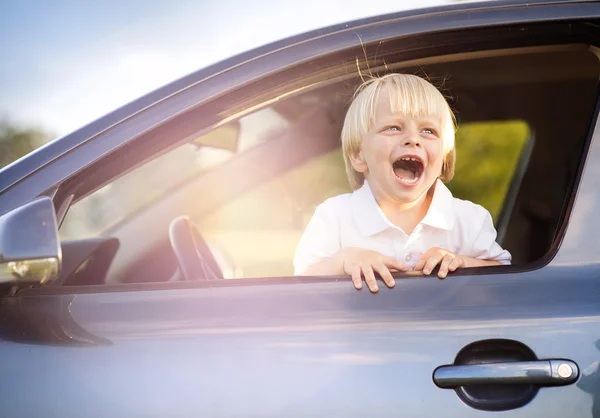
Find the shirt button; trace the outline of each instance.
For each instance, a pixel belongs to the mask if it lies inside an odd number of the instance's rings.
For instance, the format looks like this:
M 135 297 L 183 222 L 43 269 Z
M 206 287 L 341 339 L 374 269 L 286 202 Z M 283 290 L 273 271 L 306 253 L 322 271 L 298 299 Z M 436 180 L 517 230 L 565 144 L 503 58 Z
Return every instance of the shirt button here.
M 412 254 L 408 254 L 405 258 L 406 261 L 409 262 L 410 262 L 413 258 Z

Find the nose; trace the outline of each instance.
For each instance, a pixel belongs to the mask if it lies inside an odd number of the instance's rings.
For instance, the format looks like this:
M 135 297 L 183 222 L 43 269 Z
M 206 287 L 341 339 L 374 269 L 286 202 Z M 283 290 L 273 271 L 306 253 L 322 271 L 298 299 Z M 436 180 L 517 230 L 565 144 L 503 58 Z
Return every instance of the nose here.
M 411 146 L 420 147 L 422 146 L 421 141 L 421 139 L 418 134 L 411 132 L 406 135 L 406 136 L 403 140 L 403 145 L 409 147 Z

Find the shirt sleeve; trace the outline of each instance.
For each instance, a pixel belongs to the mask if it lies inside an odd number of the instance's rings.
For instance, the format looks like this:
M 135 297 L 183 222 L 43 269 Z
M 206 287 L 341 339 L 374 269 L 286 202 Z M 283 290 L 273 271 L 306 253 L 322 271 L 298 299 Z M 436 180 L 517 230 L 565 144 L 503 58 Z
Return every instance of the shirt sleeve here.
M 307 226 L 296 249 L 293 263 L 295 275 L 302 275 L 309 267 L 323 259 L 332 256 L 341 248 L 340 239 L 339 223 L 331 204 L 327 201 L 317 207 L 313 216 Z
M 485 216 L 483 218 L 483 222 L 473 244 L 471 252 L 469 256 L 480 259 L 489 260 L 495 260 L 503 264 L 507 265 L 511 264 L 511 254 L 500 246 L 496 241 L 497 235 L 490 213 L 486 210 L 482 208 L 485 212 Z

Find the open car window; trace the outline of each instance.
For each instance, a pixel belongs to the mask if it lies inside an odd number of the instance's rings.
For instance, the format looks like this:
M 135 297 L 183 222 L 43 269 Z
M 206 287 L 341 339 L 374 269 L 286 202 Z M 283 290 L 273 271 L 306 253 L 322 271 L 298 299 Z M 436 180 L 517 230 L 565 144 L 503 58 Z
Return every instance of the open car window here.
M 234 269 L 228 269 L 232 277 L 280 277 L 293 275 L 292 259 L 298 242 L 318 204 L 331 197 L 352 191 L 347 180 L 341 148 L 337 148 L 260 185 L 225 204 L 197 221 L 203 234 L 214 249 L 227 256 Z M 514 121 L 465 123 L 457 131 L 456 144 L 458 159 L 457 174 L 448 185 L 454 196 L 480 204 L 490 211 L 497 227 L 503 210 L 509 210 L 510 203 L 509 192 L 514 179 L 516 188 L 522 179 L 516 177 L 520 162 L 526 166 L 529 158 L 523 158 L 528 149 L 526 145 L 531 139 L 528 126 L 524 121 Z
M 177 216 L 186 215 L 195 224 L 226 278 L 281 277 L 293 275 L 292 260 L 297 243 L 316 206 L 327 198 L 350 191 L 340 150 L 340 131 L 349 100 L 362 77 L 350 73 L 346 78 L 315 84 L 276 100 L 268 100 L 257 110 L 205 134 L 194 137 L 89 195 L 72 206 L 61 229 L 62 237 L 73 239 L 94 236 L 113 237 L 121 243 L 105 279 L 109 283 L 167 281 L 176 276 L 178 266 L 169 241 L 169 225 Z M 381 67 L 380 72 L 401 71 L 428 77 L 447 96 L 458 119 L 456 176 L 448 185 L 455 196 L 480 204 L 490 211 L 499 234 L 497 239 L 513 256 L 513 265 L 523 265 L 538 261 L 552 250 L 570 199 L 593 112 L 600 64 L 597 56 L 585 45 L 491 51 L 481 55 L 448 57 L 420 66 L 401 65 Z

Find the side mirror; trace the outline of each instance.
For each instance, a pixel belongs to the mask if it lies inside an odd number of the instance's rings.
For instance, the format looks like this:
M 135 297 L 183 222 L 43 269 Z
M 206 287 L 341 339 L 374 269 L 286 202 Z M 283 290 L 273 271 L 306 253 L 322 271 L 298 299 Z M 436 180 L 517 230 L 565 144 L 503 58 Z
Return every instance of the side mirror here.
M 0 216 L 0 284 L 41 284 L 57 279 L 62 257 L 56 217 L 54 207 L 50 198 L 42 197 Z

